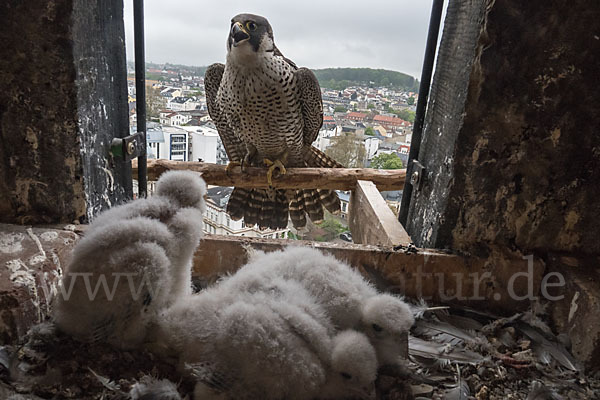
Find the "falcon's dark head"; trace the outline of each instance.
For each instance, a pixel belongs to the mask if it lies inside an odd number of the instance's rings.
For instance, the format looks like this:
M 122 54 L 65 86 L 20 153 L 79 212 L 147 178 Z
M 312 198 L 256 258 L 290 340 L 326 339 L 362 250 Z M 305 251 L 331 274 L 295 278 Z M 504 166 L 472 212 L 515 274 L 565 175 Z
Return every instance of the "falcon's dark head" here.
M 261 16 L 250 14 L 240 14 L 232 18 L 230 32 L 228 40 L 228 51 L 231 52 L 233 48 L 249 45 L 255 52 L 273 51 L 274 46 L 273 41 L 273 34 L 272 29 L 267 19 Z

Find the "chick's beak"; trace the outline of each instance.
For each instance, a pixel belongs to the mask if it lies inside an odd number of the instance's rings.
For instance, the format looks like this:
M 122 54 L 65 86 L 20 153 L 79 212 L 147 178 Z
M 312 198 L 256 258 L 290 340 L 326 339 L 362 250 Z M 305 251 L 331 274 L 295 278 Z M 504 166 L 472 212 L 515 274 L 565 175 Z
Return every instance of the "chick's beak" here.
M 237 23 L 234 23 L 231 29 L 230 36 L 232 37 L 233 41 L 233 45 L 235 46 L 244 41 L 250 38 L 250 36 L 243 26 L 240 22 L 235 22 Z

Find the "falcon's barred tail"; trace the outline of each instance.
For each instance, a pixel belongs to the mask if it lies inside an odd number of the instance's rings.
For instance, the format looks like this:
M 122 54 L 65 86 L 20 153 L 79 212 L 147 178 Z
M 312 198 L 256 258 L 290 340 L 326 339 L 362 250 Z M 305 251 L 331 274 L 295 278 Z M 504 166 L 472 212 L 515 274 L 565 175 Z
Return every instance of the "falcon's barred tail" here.
M 309 167 L 334 168 L 344 168 L 344 166 L 336 161 L 332 158 L 312 145 L 306 153 L 305 158 L 306 166 Z
M 304 192 L 314 192 L 310 194 L 303 194 L 298 197 L 298 204 L 304 205 L 303 210 L 307 212 L 313 221 L 322 219 L 322 211 L 316 211 L 322 204 L 330 213 L 338 213 L 340 210 L 340 201 L 335 190 L 317 189 L 315 190 L 304 190 Z M 315 147 L 311 145 L 309 149 L 306 153 L 305 162 L 307 167 L 336 168 L 343 168 L 342 165 Z M 294 207 L 290 203 L 290 210 Z M 299 225 L 293 224 L 296 226 L 305 226 Z M 297 193 L 303 191 L 295 191 Z
M 288 202 L 284 190 L 256 189 L 245 189 L 236 187 L 232 192 L 227 205 L 227 211 L 233 220 L 238 220 L 244 217 L 244 223 L 249 226 L 257 225 L 261 228 L 270 228 L 275 229 L 287 227 L 288 219 Z
M 294 190 L 289 205 L 289 215 L 295 228 L 303 228 L 306 224 L 306 214 L 308 214 L 312 222 L 321 222 L 324 218 L 323 206 L 332 213 L 337 213 L 340 209 L 340 203 L 336 192 L 332 190 L 310 189 Z
M 301 192 L 297 190 L 293 192 L 292 200 L 290 200 L 289 207 L 289 214 L 292 221 L 294 227 L 302 227 L 306 225 L 306 218 L 304 210 L 303 199 Z
M 233 190 L 228 201 L 226 210 L 227 212 L 233 220 L 241 220 L 244 216 L 244 209 L 246 208 L 246 204 L 251 191 L 243 188 L 237 188 L 236 186 Z

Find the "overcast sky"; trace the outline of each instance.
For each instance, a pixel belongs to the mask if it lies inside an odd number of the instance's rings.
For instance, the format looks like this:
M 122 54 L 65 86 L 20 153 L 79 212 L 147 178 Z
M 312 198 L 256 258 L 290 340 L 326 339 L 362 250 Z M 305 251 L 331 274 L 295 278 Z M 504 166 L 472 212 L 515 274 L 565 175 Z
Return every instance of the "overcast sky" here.
M 224 62 L 226 50 L 225 45 L 231 18 L 238 13 L 246 12 L 265 16 L 273 27 L 275 42 L 284 55 L 302 66 L 313 68 L 340 67 L 365 67 L 389 69 L 404 72 L 419 79 L 423 59 L 432 0 L 294 0 L 202 0 L 145 0 L 144 5 L 145 9 L 146 61 L 160 63 L 166 62 L 199 66 L 208 65 L 214 62 Z M 132 0 L 125 0 L 125 23 L 128 60 L 133 60 L 133 19 Z

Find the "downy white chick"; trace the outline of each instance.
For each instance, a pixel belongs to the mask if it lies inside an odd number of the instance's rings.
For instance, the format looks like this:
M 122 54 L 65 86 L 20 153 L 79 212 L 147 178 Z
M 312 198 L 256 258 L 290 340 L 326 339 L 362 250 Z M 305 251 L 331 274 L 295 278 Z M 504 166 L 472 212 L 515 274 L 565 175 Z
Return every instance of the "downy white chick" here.
M 165 250 L 176 239 L 166 226 L 158 221 L 140 217 L 105 225 L 97 229 L 90 229 L 73 250 L 72 258 L 66 269 L 56 301 L 54 309 L 54 317 L 57 327 L 64 332 L 84 341 L 100 341 L 109 343 L 120 348 L 134 348 L 140 345 L 146 336 L 149 323 L 153 320 L 155 313 L 169 304 L 173 282 L 170 262 Z
M 233 275 L 225 279 L 219 284 L 229 291 L 253 291 L 256 284 L 276 277 L 295 280 L 301 283 L 316 300 L 322 305 L 337 329 L 358 329 L 368 336 L 376 350 L 378 359 L 380 365 L 397 363 L 401 350 L 400 335 L 408 331 L 415 321 L 408 305 L 398 297 L 387 294 L 381 294 L 354 269 L 333 257 L 311 248 L 291 246 L 283 250 L 269 253 L 258 252 L 252 255 L 249 262 Z
M 159 323 L 163 340 L 179 352 L 180 365 L 189 367 L 198 381 L 195 398 L 222 398 L 225 394 L 228 398 L 245 399 L 310 399 L 323 394 L 332 399 L 359 395 L 363 398 L 370 398 L 373 393 L 377 364 L 375 352 L 365 336 L 356 332 L 332 337 L 333 328 L 324 313 L 302 286 L 296 282 L 273 279 L 268 288 L 252 293 L 230 293 L 218 285 L 178 303 L 165 312 Z
M 172 266 L 174 292 L 180 295 L 191 293 L 191 270 L 192 256 L 203 234 L 203 214 L 206 209 L 206 203 L 204 197 L 206 193 L 206 184 L 199 174 L 191 171 L 168 171 L 162 174 L 156 185 L 156 193 L 150 198 L 136 200 L 126 204 L 115 207 L 99 215 L 91 225 L 89 229 L 96 229 L 116 222 L 139 217 L 144 217 L 165 223 L 176 239 L 170 242 L 165 249 Z
M 206 184 L 199 174 L 191 171 L 167 171 L 161 175 L 156 184 L 156 191 L 153 196 L 147 198 L 139 199 L 112 208 L 97 216 L 93 222 L 92 226 L 97 227 L 128 219 L 139 217 L 145 217 L 167 223 L 174 214 L 181 208 L 194 208 L 204 212 L 206 208 L 204 197 L 206 193 Z
M 352 330 L 343 330 L 333 337 L 331 360 L 331 371 L 326 384 L 320 391 L 318 398 L 323 399 L 343 399 L 348 398 L 375 399 L 375 382 L 377 375 L 378 364 L 375 350 L 369 340 L 363 333 Z

